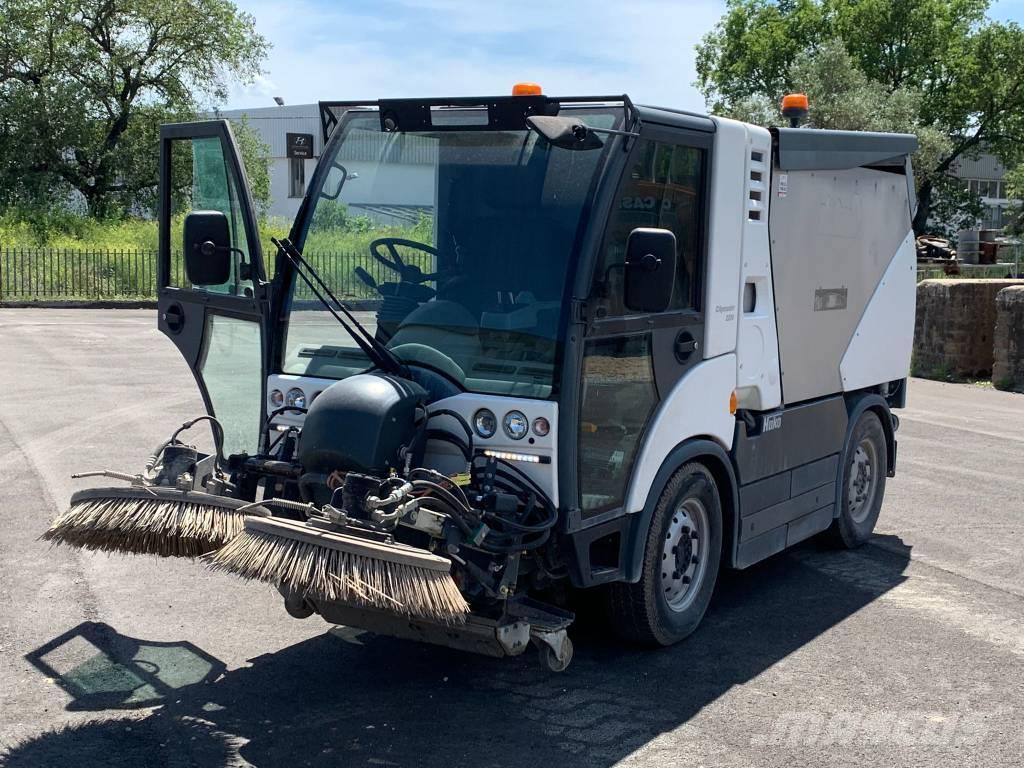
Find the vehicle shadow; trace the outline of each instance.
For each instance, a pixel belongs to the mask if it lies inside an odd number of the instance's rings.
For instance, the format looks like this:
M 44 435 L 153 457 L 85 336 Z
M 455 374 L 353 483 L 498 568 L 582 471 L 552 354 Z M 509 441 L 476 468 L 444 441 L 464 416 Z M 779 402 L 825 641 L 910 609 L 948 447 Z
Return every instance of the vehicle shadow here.
M 679 646 L 655 651 L 623 650 L 600 621 L 585 623 L 575 631 L 576 658 L 567 672 L 555 675 L 544 671 L 532 655 L 500 661 L 338 628 L 270 655 L 252 658 L 250 666 L 221 674 L 224 665 L 190 644 L 154 644 L 127 638 L 102 625 L 82 625 L 29 655 L 31 661 L 73 697 L 68 710 L 133 709 L 160 696 L 163 704 L 143 719 L 96 720 L 44 734 L 10 749 L 0 760 L 5 768 L 75 764 L 80 766 L 229 765 L 241 758 L 256 766 L 331 766 L 342 765 L 531 767 L 549 763 L 567 767 L 610 766 L 667 731 L 678 728 L 733 687 L 747 682 L 904 581 L 911 549 L 896 536 L 878 537 L 885 548 L 870 547 L 853 554 L 822 552 L 811 543 L 742 572 L 724 572 L 706 618 L 698 632 Z M 62 673 L 45 659 L 67 638 L 85 634 L 109 663 L 127 669 L 110 676 L 73 669 Z M 845 558 L 839 569 L 864 570 L 865 578 L 837 578 L 829 558 Z M 101 696 L 88 687 L 95 679 L 108 681 Z M 169 666 L 160 666 L 151 648 L 162 649 Z M 159 666 L 134 669 L 139 660 Z

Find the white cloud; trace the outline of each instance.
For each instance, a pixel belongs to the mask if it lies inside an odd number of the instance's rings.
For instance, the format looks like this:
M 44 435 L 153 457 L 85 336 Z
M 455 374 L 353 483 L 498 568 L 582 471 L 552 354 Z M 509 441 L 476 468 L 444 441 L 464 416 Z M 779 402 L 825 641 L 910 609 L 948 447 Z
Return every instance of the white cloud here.
M 233 88 L 228 107 L 271 106 L 271 96 L 282 96 L 288 104 L 307 103 L 315 100 L 412 96 L 485 95 L 508 93 L 513 82 L 526 80 L 539 82 L 551 95 L 628 93 L 637 101 L 702 111 L 703 101 L 694 87 L 694 46 L 722 15 L 725 3 L 715 0 L 685 3 L 656 0 L 611 3 L 606 0 L 575 0 L 569 3 L 535 0 L 507 3 L 458 0 L 377 0 L 371 5 L 341 8 L 314 0 L 299 0 L 286 4 L 269 0 L 238 0 L 241 7 L 254 14 L 259 31 L 274 43 L 265 77 L 251 86 Z

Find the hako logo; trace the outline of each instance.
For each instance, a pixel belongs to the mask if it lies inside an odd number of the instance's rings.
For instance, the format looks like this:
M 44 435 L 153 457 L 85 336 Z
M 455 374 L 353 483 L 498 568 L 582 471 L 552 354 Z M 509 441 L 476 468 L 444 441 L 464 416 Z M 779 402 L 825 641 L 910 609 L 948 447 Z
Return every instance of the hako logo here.
M 775 430 L 781 427 L 782 421 L 782 414 L 771 414 L 763 417 L 762 432 L 763 433 Z

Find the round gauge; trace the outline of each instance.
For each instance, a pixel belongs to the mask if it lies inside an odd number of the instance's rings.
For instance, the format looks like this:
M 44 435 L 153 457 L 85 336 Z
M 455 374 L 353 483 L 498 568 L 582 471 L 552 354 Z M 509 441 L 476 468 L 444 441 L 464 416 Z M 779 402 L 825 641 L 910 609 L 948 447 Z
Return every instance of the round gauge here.
M 306 408 L 306 396 L 304 392 L 301 388 L 296 387 L 289 390 L 286 395 L 286 405 L 301 408 Z
M 540 437 L 544 437 L 548 435 L 550 431 L 550 425 L 548 420 L 543 417 L 538 417 L 533 422 L 532 427 L 534 434 Z
M 284 393 L 278 389 L 273 389 L 268 396 L 271 404 L 274 408 L 278 408 L 284 405 Z
M 488 409 L 484 408 L 477 411 L 473 418 L 473 425 L 476 432 L 481 438 L 490 438 L 496 433 L 497 425 L 497 421 L 493 412 Z
M 525 437 L 529 428 L 529 423 L 525 415 L 519 411 L 510 411 L 505 416 L 503 422 L 504 432 L 515 441 Z

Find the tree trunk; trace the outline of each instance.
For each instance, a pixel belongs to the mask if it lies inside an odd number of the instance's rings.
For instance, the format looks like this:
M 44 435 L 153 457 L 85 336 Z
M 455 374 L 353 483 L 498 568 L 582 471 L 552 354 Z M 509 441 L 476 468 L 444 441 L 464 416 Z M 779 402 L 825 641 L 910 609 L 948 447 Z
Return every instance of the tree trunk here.
M 106 196 L 94 185 L 81 187 L 79 190 L 85 199 L 88 216 L 93 219 L 105 219 L 109 211 Z
M 928 221 L 930 215 L 933 189 L 931 181 L 926 180 L 921 185 L 917 192 L 917 210 L 914 216 L 912 224 L 915 236 L 919 236 L 927 233 Z

